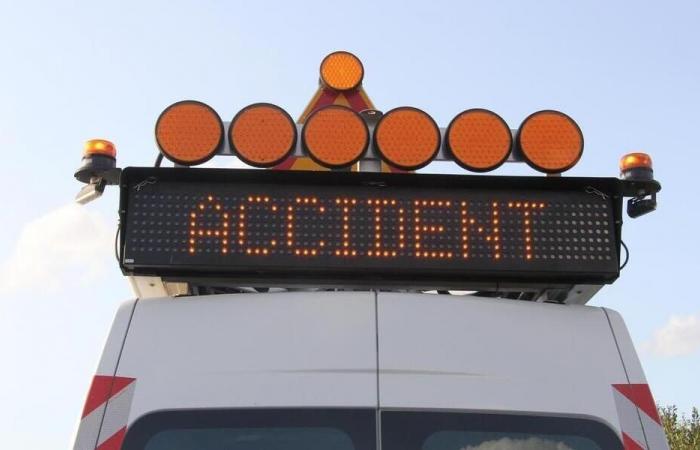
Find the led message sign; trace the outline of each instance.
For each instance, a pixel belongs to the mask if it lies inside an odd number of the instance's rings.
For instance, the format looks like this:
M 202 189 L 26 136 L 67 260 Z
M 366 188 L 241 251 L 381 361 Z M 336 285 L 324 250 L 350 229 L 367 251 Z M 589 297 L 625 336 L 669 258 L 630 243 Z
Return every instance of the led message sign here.
M 281 280 L 320 279 L 352 280 L 354 284 L 382 285 L 381 280 L 404 281 L 406 285 L 469 281 L 489 281 L 610 282 L 618 276 L 619 227 L 616 218 L 619 208 L 605 191 L 612 182 L 604 179 L 558 179 L 473 176 L 282 172 L 203 169 L 126 169 L 122 182 L 122 266 L 126 272 L 178 276 L 215 276 L 227 279 Z

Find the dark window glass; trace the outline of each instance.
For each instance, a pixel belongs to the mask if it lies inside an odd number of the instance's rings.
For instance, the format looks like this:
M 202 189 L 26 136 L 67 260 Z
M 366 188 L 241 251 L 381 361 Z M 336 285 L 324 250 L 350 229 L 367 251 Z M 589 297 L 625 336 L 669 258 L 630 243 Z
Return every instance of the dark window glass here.
M 133 424 L 124 440 L 123 450 L 376 450 L 376 419 L 374 410 L 258 409 L 239 410 L 212 410 L 156 412 L 143 417 Z
M 572 418 L 516 415 L 432 412 L 416 412 L 384 411 L 382 415 L 382 450 L 622 450 L 622 444 L 614 431 L 601 423 L 586 419 Z
M 311 449 L 324 450 L 355 450 L 352 441 L 346 432 L 336 428 L 296 427 L 298 428 L 213 428 L 168 430 L 157 433 L 148 441 L 145 450 L 188 450 L 192 449 L 205 450 L 225 449 L 230 450 L 307 450 Z

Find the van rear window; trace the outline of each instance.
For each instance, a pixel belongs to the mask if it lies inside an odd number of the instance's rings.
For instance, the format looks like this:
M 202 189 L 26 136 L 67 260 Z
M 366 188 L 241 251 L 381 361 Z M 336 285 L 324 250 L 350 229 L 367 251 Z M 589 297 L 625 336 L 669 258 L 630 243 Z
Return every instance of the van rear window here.
M 122 450 L 377 450 L 376 409 L 237 409 L 232 410 L 203 410 L 167 411 L 151 413 L 136 421 L 127 433 Z M 590 419 L 530 415 L 448 412 L 383 410 L 381 414 L 381 450 L 622 450 L 622 444 L 616 433 L 606 425 Z
M 601 423 L 586 419 L 524 415 L 485 414 L 446 412 L 424 412 L 384 411 L 382 415 L 382 450 L 622 450 L 622 445 L 615 432 Z
M 262 427 L 258 428 L 213 428 L 168 430 L 157 433 L 147 442 L 145 450 L 217 450 L 221 449 L 236 450 L 355 450 L 351 439 L 347 433 L 337 428 L 299 427 L 292 428 L 276 427 Z
M 138 420 L 131 426 L 122 446 L 122 450 L 376 450 L 376 414 L 375 410 L 303 409 L 238 409 L 234 410 L 209 410 L 167 411 L 152 413 Z

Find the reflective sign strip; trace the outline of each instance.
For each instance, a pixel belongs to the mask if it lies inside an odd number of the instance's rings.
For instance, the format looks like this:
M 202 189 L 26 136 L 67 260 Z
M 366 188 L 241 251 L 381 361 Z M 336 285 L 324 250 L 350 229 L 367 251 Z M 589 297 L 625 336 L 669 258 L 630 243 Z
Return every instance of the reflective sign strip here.
M 123 427 L 119 432 L 115 434 L 97 447 L 97 450 L 120 450 L 126 433 L 126 427 Z
M 625 433 L 623 433 L 623 441 L 624 449 L 627 450 L 645 450 L 645 448 L 640 445 L 628 435 Z
M 644 432 L 643 432 L 636 406 L 631 402 L 617 390 L 613 390 L 614 397 L 621 428 L 623 435 L 623 441 L 625 450 L 640 449 L 647 449 L 641 444 L 645 443 Z M 633 444 L 637 444 L 636 448 Z
M 353 91 L 345 94 L 345 97 L 351 108 L 357 112 L 361 112 L 362 110 L 371 109 L 370 107 L 360 93 L 360 89 L 356 91 Z
M 303 124 L 311 113 L 320 108 L 333 104 L 338 104 L 347 106 L 357 112 L 368 109 L 374 109 L 374 106 L 364 90 L 361 88 L 355 91 L 347 92 L 342 92 L 325 89 L 320 86 L 318 90 L 314 95 L 309 103 L 298 119 L 296 123 Z
M 73 450 L 118 449 L 125 433 L 130 408 L 134 393 L 135 385 L 133 378 L 104 376 L 99 375 L 94 377 L 85 405 L 78 430 Z
M 86 401 L 81 418 L 85 417 L 90 413 L 106 402 L 109 398 L 118 393 L 134 381 L 132 378 L 107 376 L 96 375 L 93 379 Z
M 661 424 L 661 420 L 658 413 L 655 403 L 648 384 L 618 384 L 613 386 L 617 391 L 621 393 L 631 401 L 651 418 L 659 424 Z
M 625 450 L 665 450 L 669 449 L 661 421 L 650 390 L 648 384 L 615 384 L 613 392 L 622 431 Z
M 81 419 L 73 448 L 75 450 L 93 450 L 95 449 L 104 412 L 106 408 L 106 403 L 105 403 Z
M 320 108 L 330 105 L 341 105 L 346 106 L 358 112 L 368 109 L 374 109 L 374 106 L 366 93 L 362 87 L 356 90 L 348 92 L 333 91 L 320 86 L 296 122 L 299 124 L 303 124 L 311 113 Z M 301 157 L 291 156 L 281 163 L 271 169 L 274 170 L 305 170 L 328 171 L 329 169 L 318 164 L 311 159 L 306 157 Z M 382 170 L 385 171 L 393 171 L 391 170 Z
M 272 170 L 290 170 L 297 158 L 293 156 L 290 156 L 284 161 L 278 165 L 272 168 Z
M 668 444 L 662 424 L 658 421 L 654 420 L 647 415 L 642 413 L 640 415 L 645 436 L 650 450 L 668 450 L 669 448 Z
M 132 382 L 120 392 L 110 398 L 106 405 L 106 409 L 98 441 L 98 449 L 102 450 L 104 444 L 115 441 L 115 436 L 122 435 L 122 439 L 118 441 L 120 445 L 125 433 L 132 401 L 135 389 L 135 383 Z

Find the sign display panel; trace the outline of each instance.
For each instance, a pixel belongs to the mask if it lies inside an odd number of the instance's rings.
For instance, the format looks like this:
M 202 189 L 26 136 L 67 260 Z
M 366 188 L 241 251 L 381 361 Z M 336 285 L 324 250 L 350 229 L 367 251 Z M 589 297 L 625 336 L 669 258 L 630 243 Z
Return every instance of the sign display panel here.
M 265 170 L 164 169 L 126 169 L 122 181 L 122 221 L 121 260 L 124 271 L 130 273 L 270 280 L 333 279 L 381 285 L 381 280 L 403 281 L 409 285 L 447 282 L 455 285 L 463 281 L 544 282 L 610 282 L 618 276 L 619 231 L 615 201 L 595 179 L 581 179 L 548 181 L 539 176 L 535 182 L 507 177 L 337 173 L 282 173 Z

